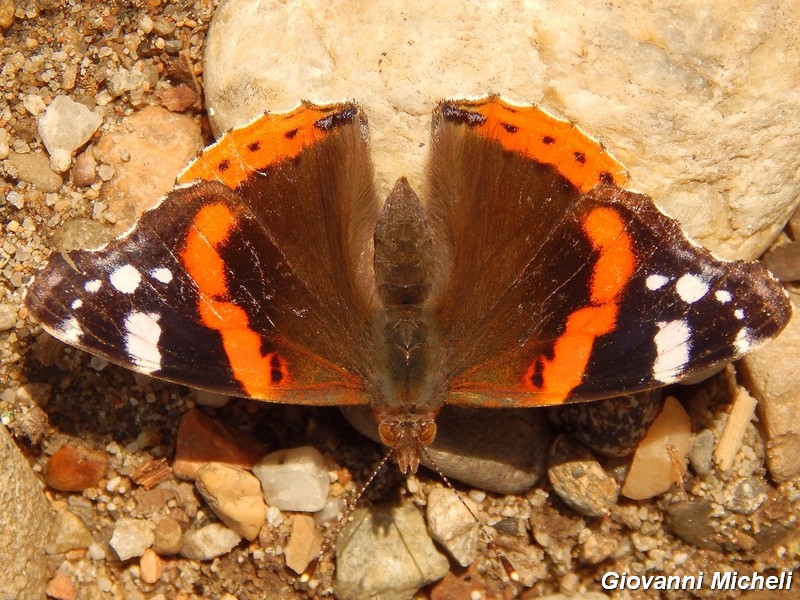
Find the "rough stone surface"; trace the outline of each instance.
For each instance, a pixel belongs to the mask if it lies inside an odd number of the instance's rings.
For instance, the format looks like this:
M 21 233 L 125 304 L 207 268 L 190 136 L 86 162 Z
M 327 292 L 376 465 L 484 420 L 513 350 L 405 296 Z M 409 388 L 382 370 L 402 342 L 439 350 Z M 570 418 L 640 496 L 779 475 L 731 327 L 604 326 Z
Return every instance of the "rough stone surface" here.
M 390 507 L 385 505 L 354 510 L 352 519 L 342 530 L 336 547 L 337 567 L 334 591 L 338 600 L 356 600 L 364 598 L 380 598 L 384 600 L 409 600 L 421 587 L 443 577 L 450 570 L 446 557 L 437 551 L 428 535 L 421 513 L 413 506 Z
M 184 557 L 202 561 L 209 560 L 227 553 L 240 542 L 241 538 L 237 533 L 222 524 L 213 523 L 199 529 L 187 531 L 184 536 L 183 543 L 180 553 Z
M 17 312 L 18 308 L 16 305 L 9 303 L 0 303 L 0 331 L 4 331 L 12 328 L 16 325 L 17 319 Z
M 795 281 L 800 280 L 800 241 L 795 241 L 778 246 L 764 255 L 763 261 L 766 265 L 777 278 L 782 281 Z
M 607 515 L 612 506 L 616 504 L 618 494 L 617 485 L 614 479 L 607 475 L 599 463 L 588 450 L 566 435 L 561 435 L 553 442 L 550 452 L 550 465 L 548 469 L 548 475 L 554 490 L 564 502 L 579 512 L 591 517 Z
M 627 456 L 645 435 L 649 426 L 660 412 L 663 403 L 661 390 L 651 391 L 592 402 L 574 403 L 557 406 L 547 409 L 547 416 L 556 428 L 569 434 L 594 452 L 611 456 Z
M 51 156 L 51 164 L 55 170 L 62 172 L 69 167 L 71 154 L 90 139 L 100 126 L 102 122 L 101 116 L 92 111 L 86 106 L 67 96 L 59 95 L 54 98 L 43 114 L 38 119 L 38 132 L 44 144 Z M 55 157 L 59 153 L 66 156 L 66 164 L 62 163 L 57 165 L 53 164 Z
M 667 523 L 675 534 L 688 543 L 698 547 L 720 551 L 721 547 L 716 538 L 715 528 L 712 524 L 714 510 L 708 501 L 702 500 L 687 501 L 671 505 L 667 510 Z
M 91 219 L 85 218 L 75 218 L 68 221 L 53 233 L 53 241 L 56 251 L 65 252 L 77 249 L 85 250 L 98 248 L 108 242 L 114 237 L 111 229 Z
M 151 206 L 174 186 L 176 174 L 193 158 L 202 146 L 199 127 L 191 117 L 170 112 L 160 107 L 146 107 L 133 115 L 117 128 L 103 135 L 96 145 L 96 153 L 101 162 L 114 168 L 115 175 L 102 187 L 101 199 L 108 204 L 108 211 L 116 221 L 118 231 L 125 231 L 140 212 Z
M 474 515 L 477 514 L 477 508 L 473 502 L 467 498 L 463 500 L 470 505 L 472 513 L 465 507 L 453 491 L 445 488 L 438 487 L 431 490 L 427 498 L 426 512 L 428 531 L 433 539 L 440 543 L 447 551 L 461 566 L 465 567 L 472 563 L 476 556 L 480 533 L 479 526 Z
M 346 0 L 324 4 L 242 0 L 229 0 L 218 9 L 208 35 L 204 76 L 206 99 L 217 132 L 242 124 L 266 110 L 287 110 L 303 99 L 321 102 L 357 98 L 369 115 L 374 156 L 382 188 L 387 191 L 397 178 L 406 174 L 418 189 L 426 158 L 419 146 L 428 144 L 431 110 L 439 99 L 499 93 L 514 101 L 540 103 L 575 120 L 601 138 L 631 171 L 635 187 L 648 194 L 684 224 L 692 237 L 725 257 L 754 258 L 774 239 L 800 198 L 799 146 L 800 122 L 795 91 L 800 87 L 800 48 L 796 43 L 800 12 L 778 2 L 701 10 L 689 2 L 626 4 L 574 1 L 541 6 L 519 0 L 465 9 L 460 2 L 438 2 L 421 11 L 413 0 L 394 2 L 377 11 L 352 11 Z M 525 69 L 509 67 L 509 57 Z M 334 14 L 348 14 L 345 20 L 329 18 Z
M 56 507 L 49 536 L 45 548 L 47 554 L 54 555 L 63 554 L 72 550 L 84 549 L 89 547 L 93 541 L 91 534 L 82 520 L 65 506 L 61 505 Z
M 529 409 L 462 409 L 445 405 L 437 419 L 437 435 L 433 444 L 426 449 L 436 464 L 446 476 L 479 488 L 500 493 L 516 493 L 528 489 L 536 483 L 546 470 L 547 453 L 551 437 L 550 430 L 543 412 Z M 360 431 L 374 440 L 379 441 L 377 429 L 371 410 L 358 407 L 349 407 L 342 410 L 349 422 Z M 430 466 L 428 460 L 423 456 L 420 464 Z
M 56 192 L 61 188 L 62 180 L 60 176 L 52 170 L 47 156 L 43 152 L 20 153 L 12 151 L 4 163 L 10 175 L 22 181 L 29 183 L 38 190 L 44 193 L 51 193 Z
M 65 444 L 49 459 L 45 471 L 45 477 L 48 485 L 55 489 L 63 491 L 82 491 L 90 487 L 96 486 L 105 474 L 108 466 L 108 458 L 103 452 L 80 446 Z
M 690 464 L 695 472 L 702 477 L 708 476 L 713 467 L 714 437 L 713 431 L 709 429 L 704 429 L 694 436 L 688 457 Z
M 321 532 L 317 529 L 314 517 L 307 514 L 296 514 L 291 516 L 292 528 L 289 539 L 284 548 L 284 554 L 287 566 L 297 574 L 302 574 L 311 562 L 318 554 L 321 548 L 323 539 Z
M 201 494 L 220 519 L 239 535 L 251 541 L 257 537 L 265 519 L 266 509 L 259 480 L 251 474 L 241 469 L 219 463 L 209 463 L 198 469 L 196 477 L 196 486 Z
M 271 453 L 266 456 L 253 467 L 253 473 L 261 482 L 264 498 L 268 504 L 282 510 L 313 512 L 320 510 L 325 506 L 330 488 L 330 479 L 321 454 L 314 447 L 301 447 Z
M 4 426 L 0 425 L 0 505 L 0 562 L 0 597 L 27 600 L 38 600 L 44 597 L 48 577 L 45 545 L 48 540 L 52 516 L 50 505 L 28 463 L 20 453 Z
M 800 454 L 800 371 L 797 367 L 800 362 L 800 314 L 796 297 L 794 297 L 795 312 L 782 334 L 761 348 L 745 357 L 740 364 L 746 386 L 751 395 L 758 400 L 757 412 L 765 435 L 767 465 L 771 478 L 780 483 L 800 474 L 800 462 L 797 458 Z
M 123 561 L 135 557 L 142 556 L 147 549 L 154 543 L 154 530 L 155 526 L 151 521 L 134 519 L 122 518 L 116 522 L 113 534 L 109 544 Z
M 175 458 L 172 466 L 174 475 L 183 479 L 194 479 L 199 468 L 209 462 L 217 462 L 250 469 L 263 455 L 265 450 L 260 441 L 240 431 L 233 430 L 220 421 L 207 416 L 195 409 L 191 409 L 182 416 L 177 437 Z
M 171 518 L 164 518 L 159 521 L 156 526 L 154 532 L 154 536 L 153 549 L 160 555 L 170 555 L 177 554 L 181 549 L 183 533 L 179 523 L 175 520 Z

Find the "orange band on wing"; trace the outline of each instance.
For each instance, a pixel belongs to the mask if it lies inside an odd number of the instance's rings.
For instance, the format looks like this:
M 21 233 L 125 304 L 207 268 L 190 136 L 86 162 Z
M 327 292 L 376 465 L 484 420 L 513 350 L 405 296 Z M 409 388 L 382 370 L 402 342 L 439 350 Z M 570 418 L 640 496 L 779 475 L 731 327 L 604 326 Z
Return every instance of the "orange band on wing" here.
M 181 258 L 189 273 L 197 284 L 199 296 L 198 307 L 201 320 L 204 325 L 220 333 L 224 349 L 234 376 L 248 395 L 267 399 L 277 384 L 287 384 L 289 377 L 285 360 L 275 353 L 262 354 L 262 337 L 250 328 L 248 317 L 244 309 L 229 301 L 229 290 L 222 258 L 218 249 L 228 238 L 235 225 L 235 215 L 228 206 L 218 203 L 205 206 L 197 213 L 181 253 Z
M 356 115 L 356 108 L 348 104 L 320 106 L 305 103 L 289 113 L 267 113 L 248 125 L 228 131 L 217 143 L 210 146 L 178 176 L 178 183 L 186 183 L 196 180 L 219 181 L 231 189 L 236 189 L 252 172 L 264 169 L 273 164 L 298 156 L 303 149 L 320 141 L 338 124 L 351 121 Z
M 497 141 L 506 149 L 523 155 L 539 162 L 551 165 L 582 192 L 587 192 L 599 184 L 613 184 L 623 188 L 628 184 L 629 177 L 624 167 L 606 151 L 602 144 L 587 135 L 571 122 L 560 119 L 534 106 L 516 106 L 506 103 L 496 96 L 486 100 L 473 102 L 467 101 L 449 103 L 451 107 L 479 117 L 466 120 L 480 135 Z
M 568 317 L 564 331 L 554 344 L 551 359 L 544 356 L 537 357 L 529 367 L 524 378 L 525 387 L 548 395 L 548 403 L 565 402 L 574 388 L 581 384 L 589 362 L 592 350 L 597 338 L 612 331 L 615 327 L 623 290 L 635 271 L 636 263 L 632 241 L 619 214 L 611 208 L 597 208 L 588 214 L 583 224 L 583 228 L 598 255 L 593 268 L 589 285 L 592 305 L 575 311 Z

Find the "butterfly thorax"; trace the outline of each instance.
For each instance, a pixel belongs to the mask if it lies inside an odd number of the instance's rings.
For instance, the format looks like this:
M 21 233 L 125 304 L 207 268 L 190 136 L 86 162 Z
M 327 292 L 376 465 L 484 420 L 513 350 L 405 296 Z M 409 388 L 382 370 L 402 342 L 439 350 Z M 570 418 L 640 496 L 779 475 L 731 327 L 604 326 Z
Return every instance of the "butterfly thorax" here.
M 434 420 L 442 405 L 443 395 L 437 374 L 435 350 L 438 346 L 425 303 L 432 287 L 433 260 L 431 236 L 424 210 L 418 198 L 404 178 L 397 182 L 381 211 L 375 230 L 375 273 L 378 295 L 382 305 L 376 325 L 376 352 L 379 356 L 372 404 L 382 442 L 395 449 L 395 457 L 402 472 L 417 471 L 421 449 L 433 441 L 436 431 Z

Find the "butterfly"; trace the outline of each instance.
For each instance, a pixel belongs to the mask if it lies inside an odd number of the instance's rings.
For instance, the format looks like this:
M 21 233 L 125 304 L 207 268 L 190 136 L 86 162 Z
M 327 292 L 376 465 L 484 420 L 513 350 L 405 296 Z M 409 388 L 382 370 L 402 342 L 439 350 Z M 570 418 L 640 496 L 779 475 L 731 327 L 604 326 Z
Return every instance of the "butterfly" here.
M 366 117 L 357 104 L 301 105 L 290 113 L 268 113 L 246 126 L 229 131 L 186 168 L 174 189 L 143 215 L 126 235 L 98 249 L 55 254 L 29 289 L 26 304 L 45 330 L 60 340 L 132 370 L 196 388 L 266 401 L 314 405 L 370 405 L 382 439 L 403 473 L 417 471 L 421 451 L 435 439 L 437 415 L 444 404 L 472 407 L 533 407 L 607 398 L 661 387 L 738 358 L 781 332 L 792 308 L 782 287 L 759 262 L 721 261 L 688 240 L 677 222 L 661 213 L 647 196 L 631 191 L 626 169 L 582 129 L 535 106 L 515 106 L 491 95 L 480 100 L 441 101 L 433 111 L 430 150 L 422 199 L 402 177 L 383 203 L 376 191 Z

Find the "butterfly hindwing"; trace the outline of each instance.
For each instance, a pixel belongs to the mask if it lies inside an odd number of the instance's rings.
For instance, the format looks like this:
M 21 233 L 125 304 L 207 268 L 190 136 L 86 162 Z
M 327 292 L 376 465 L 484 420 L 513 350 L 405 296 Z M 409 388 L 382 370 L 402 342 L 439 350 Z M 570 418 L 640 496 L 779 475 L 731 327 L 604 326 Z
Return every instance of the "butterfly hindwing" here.
M 174 189 L 158 206 L 144 213 L 134 229 L 125 237 L 95 251 L 75 251 L 54 257 L 29 290 L 28 305 L 46 330 L 62 340 L 134 370 L 210 391 L 287 402 L 322 404 L 366 403 L 361 387 L 369 352 L 371 271 L 363 266 L 371 259 L 371 229 L 377 210 L 364 118 L 353 105 L 336 105 L 320 116 L 318 107 L 297 109 L 292 127 L 271 122 L 243 146 L 223 148 L 212 146 L 187 170 L 201 177 Z M 314 134 L 313 142 L 287 147 L 286 143 Z M 234 174 L 248 168 L 248 176 L 235 181 Z M 267 115 L 263 120 L 285 119 L 287 115 Z M 273 154 L 264 158 L 264 148 L 273 148 Z

